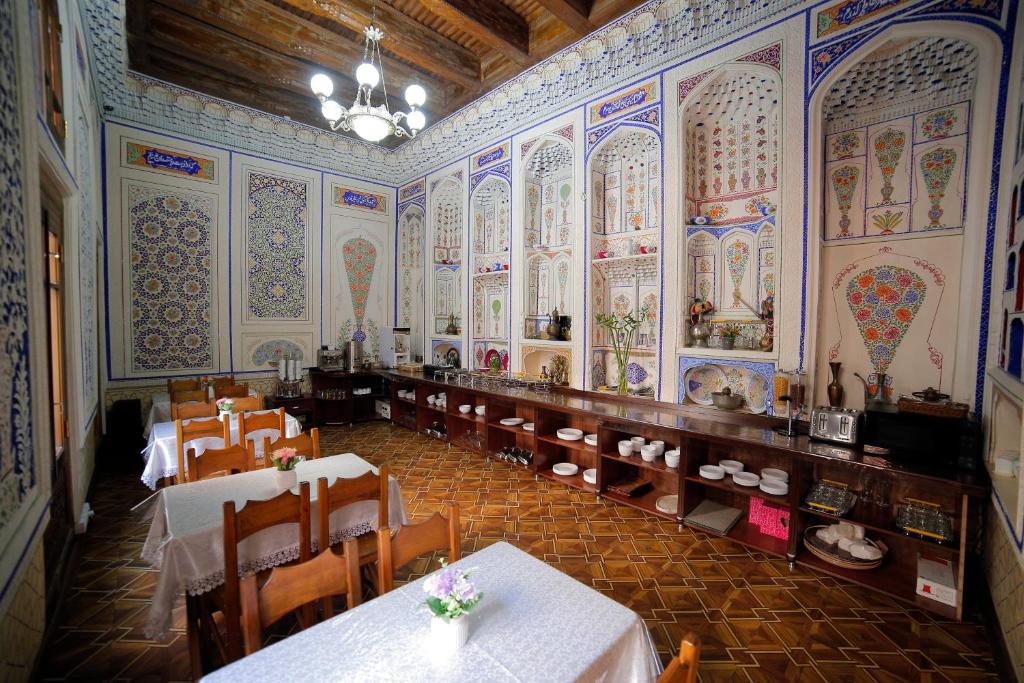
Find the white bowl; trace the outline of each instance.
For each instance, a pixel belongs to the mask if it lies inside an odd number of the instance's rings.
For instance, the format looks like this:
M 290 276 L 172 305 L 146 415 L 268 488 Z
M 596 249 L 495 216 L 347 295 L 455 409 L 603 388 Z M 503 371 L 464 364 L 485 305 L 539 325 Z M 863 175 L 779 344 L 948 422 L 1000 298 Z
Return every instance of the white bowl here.
M 563 476 L 571 476 L 577 474 L 580 468 L 576 464 L 569 462 L 562 462 L 554 465 L 552 469 L 554 473 Z
M 703 478 L 715 480 L 719 480 L 723 479 L 725 475 L 725 471 L 722 467 L 715 465 L 702 465 L 699 469 L 699 475 Z
M 478 405 L 480 406 L 476 406 L 474 410 L 477 415 L 481 416 L 485 415 L 486 411 L 486 406 L 484 405 Z
M 765 468 L 761 470 L 761 478 L 767 480 L 774 480 L 785 483 L 788 482 L 789 476 L 787 472 L 783 470 L 774 468 Z
M 528 422 L 530 423 L 524 423 L 522 426 L 523 430 L 527 432 L 533 432 L 535 428 L 535 426 L 533 422 Z
M 437 394 L 437 398 L 441 400 L 444 400 L 446 397 L 446 393 L 442 392 L 440 392 Z
M 620 456 L 627 457 L 631 456 L 633 452 L 633 445 L 631 441 L 625 440 L 627 441 L 618 441 L 618 451 Z
M 463 414 L 468 414 L 473 410 L 473 406 L 468 404 L 464 404 L 459 406 L 459 412 Z
M 589 469 L 583 471 L 583 477 L 584 481 L 595 486 L 597 482 L 597 470 L 593 468 Z
M 658 440 L 650 441 L 650 445 L 654 446 L 657 451 L 657 455 L 661 455 L 664 454 L 665 448 L 665 442 Z
M 666 495 L 659 497 L 656 501 L 656 507 L 658 510 L 667 514 L 678 514 L 678 495 Z
M 429 405 L 434 406 L 437 401 L 436 397 L 433 395 L 431 395 L 427 397 L 427 401 Z
M 744 472 L 740 471 L 733 474 L 732 476 L 735 483 L 742 486 L 751 487 L 759 486 L 760 481 L 760 477 L 756 474 L 749 472 Z
M 589 445 L 597 445 L 598 438 L 597 434 L 588 434 L 584 436 L 584 442 Z
M 641 456 L 644 462 L 653 462 L 657 457 L 657 447 L 653 445 L 646 445 L 641 447 Z
M 784 495 L 788 493 L 788 483 L 774 479 L 770 479 L 762 478 L 759 484 L 760 490 L 771 495 Z
M 500 425 L 511 426 L 516 426 L 521 424 L 524 422 L 524 418 L 513 417 L 511 418 L 505 418 L 500 420 Z
M 680 462 L 680 454 L 676 451 L 667 451 L 665 454 L 665 463 L 666 467 L 674 469 L 677 468 Z
M 584 434 L 582 430 L 571 428 L 561 428 L 556 431 L 557 438 L 568 441 L 577 441 L 583 438 Z
M 633 450 L 634 452 L 638 453 L 641 451 L 641 447 L 646 444 L 646 439 L 643 437 L 632 437 L 630 440 L 632 444 Z
M 732 460 L 720 460 L 718 465 L 724 469 L 727 474 L 734 474 L 743 471 L 744 467 L 744 464 L 738 461 Z

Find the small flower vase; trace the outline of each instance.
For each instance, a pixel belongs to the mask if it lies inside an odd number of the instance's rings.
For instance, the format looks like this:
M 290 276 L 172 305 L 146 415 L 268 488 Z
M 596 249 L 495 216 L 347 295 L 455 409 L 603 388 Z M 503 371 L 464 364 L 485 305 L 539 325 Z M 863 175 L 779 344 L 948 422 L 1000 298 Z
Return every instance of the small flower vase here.
M 462 649 L 468 639 L 469 633 L 469 620 L 465 615 L 446 621 L 442 617 L 434 616 L 431 620 L 431 638 L 435 647 L 445 654 L 453 654 Z
M 218 417 L 220 421 L 224 421 L 230 419 L 231 411 L 220 410 L 218 413 Z
M 727 336 L 722 336 L 721 341 L 721 348 L 724 350 L 730 350 L 734 349 L 735 341 L 735 337 Z
M 297 485 L 297 474 L 294 469 L 286 470 L 275 469 L 276 481 L 278 489 L 281 491 L 289 490 Z

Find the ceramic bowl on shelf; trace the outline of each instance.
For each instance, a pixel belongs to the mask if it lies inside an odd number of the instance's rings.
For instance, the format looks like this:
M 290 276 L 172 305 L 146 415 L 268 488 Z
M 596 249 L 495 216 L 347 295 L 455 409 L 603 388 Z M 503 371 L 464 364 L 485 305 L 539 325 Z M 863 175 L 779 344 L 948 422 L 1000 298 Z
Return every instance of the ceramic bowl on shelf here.
M 633 445 L 631 441 L 627 440 L 623 440 L 618 442 L 617 446 L 620 456 L 627 457 L 631 456 L 633 452 Z
M 590 469 L 584 470 L 583 475 L 584 481 L 595 486 L 597 482 L 597 471 L 595 467 Z
M 788 493 L 789 489 L 788 483 L 774 479 L 770 479 L 762 478 L 759 484 L 760 490 L 771 495 L 784 495 Z
M 584 437 L 584 442 L 589 445 L 596 446 L 598 439 L 597 434 L 586 434 Z
M 644 462 L 653 462 L 657 457 L 657 447 L 652 444 L 641 446 L 641 456 Z
M 535 428 L 535 426 L 533 422 L 528 422 L 530 423 L 524 423 L 522 426 L 523 430 L 527 432 L 533 432 Z
M 741 462 L 733 460 L 720 460 L 718 465 L 723 468 L 726 473 L 733 474 L 744 470 L 744 464 Z
M 789 474 L 784 470 L 773 468 L 765 468 L 761 470 L 761 475 L 762 479 L 770 480 L 774 480 L 785 483 L 789 481 Z
M 640 454 L 642 446 L 646 444 L 646 438 L 637 436 L 635 437 L 631 437 L 630 442 L 631 440 L 633 451 Z
M 715 465 L 702 465 L 699 469 L 699 475 L 703 478 L 713 480 L 719 480 L 723 479 L 726 473 L 722 467 Z
M 557 438 L 568 441 L 577 441 L 583 438 L 584 434 L 582 430 L 571 428 L 561 428 L 556 431 Z
M 680 461 L 680 454 L 678 450 L 669 450 L 671 451 L 666 451 L 664 455 L 666 467 L 673 469 L 678 468 Z
M 665 445 L 664 441 L 654 440 L 649 443 L 657 449 L 657 455 L 663 455 L 665 451 Z
M 760 477 L 756 474 L 749 472 L 740 471 L 733 474 L 732 476 L 734 483 L 742 486 L 751 487 L 759 486 L 760 481 Z
M 524 423 L 524 418 L 512 417 L 510 418 L 504 418 L 500 420 L 500 425 L 511 426 L 516 426 Z
M 463 414 L 468 414 L 473 410 L 473 406 L 468 404 L 464 404 L 459 406 L 459 412 Z
M 478 405 L 480 406 L 476 406 L 474 410 L 477 415 L 481 416 L 485 415 L 486 411 L 486 406 L 484 405 Z
M 435 395 L 428 395 L 427 400 L 428 404 L 432 406 L 437 402 L 437 399 Z
M 576 464 L 569 462 L 562 462 L 554 465 L 552 469 L 555 474 L 562 476 L 571 476 L 577 474 L 580 468 Z

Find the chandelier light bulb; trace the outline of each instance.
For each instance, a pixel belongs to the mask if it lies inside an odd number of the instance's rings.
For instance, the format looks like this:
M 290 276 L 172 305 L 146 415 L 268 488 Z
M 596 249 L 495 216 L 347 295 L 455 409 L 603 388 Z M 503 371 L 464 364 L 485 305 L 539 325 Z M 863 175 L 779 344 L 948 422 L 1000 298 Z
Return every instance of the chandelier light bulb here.
M 333 123 L 341 119 L 343 113 L 341 105 L 337 102 L 333 100 L 328 100 L 323 103 L 321 111 L 324 117 L 329 121 Z
M 358 136 L 370 142 L 377 142 L 393 132 L 393 126 L 388 125 L 387 121 L 377 116 L 369 115 L 360 115 L 351 119 L 351 126 Z
M 410 106 L 415 107 L 422 106 L 426 100 L 426 94 L 424 89 L 418 84 L 412 84 L 405 89 L 405 97 L 406 101 Z
M 325 98 L 330 97 L 333 91 L 333 82 L 328 76 L 322 73 L 318 73 L 312 77 L 310 84 L 311 88 L 315 95 Z
M 410 129 L 413 131 L 418 131 L 424 128 L 426 122 L 424 114 L 418 110 L 413 110 L 407 115 L 406 119 Z
M 360 85 L 372 89 L 376 87 L 380 79 L 380 75 L 378 70 L 372 63 L 364 62 L 356 69 L 356 79 Z

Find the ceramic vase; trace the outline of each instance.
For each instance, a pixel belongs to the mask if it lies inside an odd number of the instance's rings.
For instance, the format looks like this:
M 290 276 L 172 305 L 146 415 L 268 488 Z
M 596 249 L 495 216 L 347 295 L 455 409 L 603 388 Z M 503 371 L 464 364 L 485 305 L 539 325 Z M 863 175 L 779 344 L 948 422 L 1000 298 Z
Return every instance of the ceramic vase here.
M 465 615 L 446 621 L 440 617 L 434 616 L 431 621 L 431 638 L 435 647 L 440 651 L 446 654 L 453 654 L 462 649 L 468 639 L 469 633 L 469 620 Z
M 734 349 L 735 337 L 731 337 L 723 336 L 721 339 L 721 348 L 724 350 L 730 350 Z
M 834 361 L 829 363 L 831 375 L 831 381 L 827 387 L 827 395 L 830 407 L 841 407 L 844 395 L 844 390 L 839 381 L 839 370 L 842 362 Z
M 691 327 L 691 334 L 695 347 L 707 347 L 711 331 L 709 325 L 703 321 L 701 317 L 696 324 Z
M 281 491 L 289 490 L 297 485 L 297 474 L 294 469 L 286 470 L 275 469 L 276 482 L 278 490 Z

